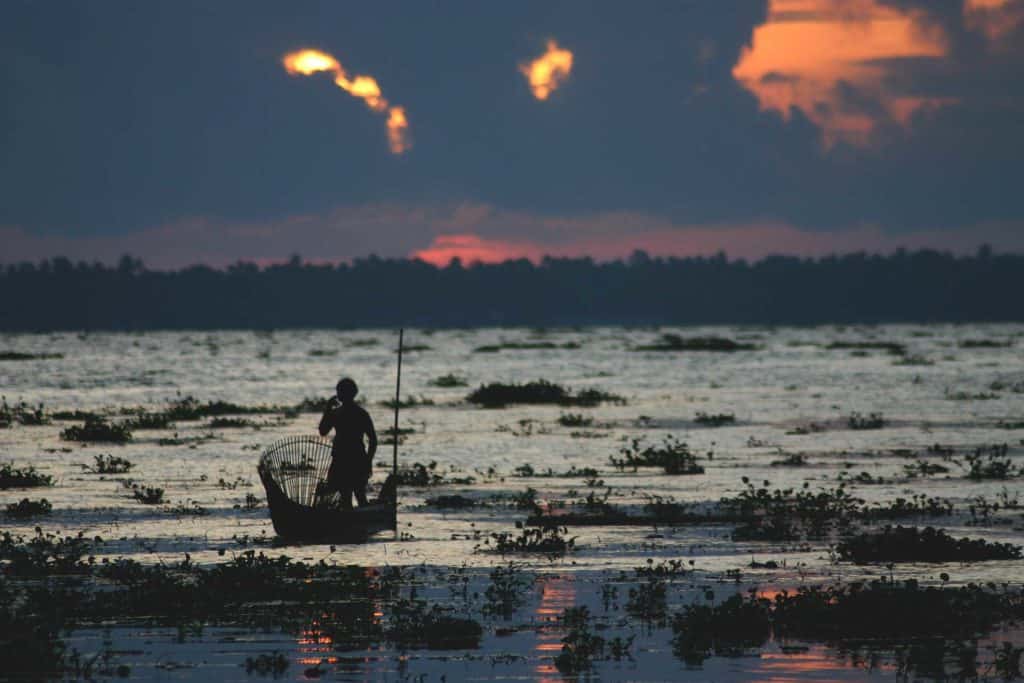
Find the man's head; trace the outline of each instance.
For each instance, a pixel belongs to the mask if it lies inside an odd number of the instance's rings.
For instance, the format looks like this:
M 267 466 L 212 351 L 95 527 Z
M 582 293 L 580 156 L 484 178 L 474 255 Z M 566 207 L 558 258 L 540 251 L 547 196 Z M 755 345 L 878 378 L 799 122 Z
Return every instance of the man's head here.
M 353 401 L 358 393 L 358 388 L 354 380 L 348 377 L 343 378 L 337 383 L 336 388 L 338 398 L 343 402 L 349 402 Z

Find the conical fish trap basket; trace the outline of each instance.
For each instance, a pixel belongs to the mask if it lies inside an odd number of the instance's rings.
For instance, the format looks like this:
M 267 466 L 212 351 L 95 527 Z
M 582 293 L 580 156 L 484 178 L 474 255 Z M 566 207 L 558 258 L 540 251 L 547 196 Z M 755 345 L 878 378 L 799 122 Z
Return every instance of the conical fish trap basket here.
M 341 506 L 340 495 L 332 490 L 329 494 L 326 490 L 328 472 L 332 459 L 332 441 L 307 435 L 286 438 L 276 442 L 266 449 L 260 458 L 258 470 L 267 492 L 268 504 L 273 512 L 274 505 L 284 499 L 301 507 L 335 509 Z

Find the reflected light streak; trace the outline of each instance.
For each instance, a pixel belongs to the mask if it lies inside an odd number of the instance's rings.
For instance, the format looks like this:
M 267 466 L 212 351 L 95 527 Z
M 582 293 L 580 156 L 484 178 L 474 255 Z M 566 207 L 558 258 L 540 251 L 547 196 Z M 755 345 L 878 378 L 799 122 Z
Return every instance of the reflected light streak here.
M 543 628 L 553 624 L 566 608 L 574 606 L 576 597 L 575 583 L 571 577 L 556 576 L 544 581 L 541 590 L 541 600 L 534 613 L 535 620 L 543 627 L 538 632 L 537 642 L 534 649 L 540 660 L 534 670 L 537 680 L 543 683 L 562 683 L 564 679 L 553 663 L 553 658 L 561 651 L 564 629 Z

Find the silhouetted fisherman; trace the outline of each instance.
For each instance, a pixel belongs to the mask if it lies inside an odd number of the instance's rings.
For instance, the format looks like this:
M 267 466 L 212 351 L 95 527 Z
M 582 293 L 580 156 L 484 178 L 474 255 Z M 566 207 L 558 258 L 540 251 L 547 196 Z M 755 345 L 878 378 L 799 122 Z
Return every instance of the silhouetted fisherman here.
M 377 448 L 377 438 L 373 422 L 367 411 L 354 402 L 358 389 L 353 379 L 347 377 L 340 380 L 336 387 L 337 396 L 331 398 L 319 424 L 319 434 L 325 437 L 333 427 L 335 431 L 332 453 L 332 462 L 328 471 L 328 488 L 340 492 L 343 509 L 352 509 L 352 495 L 354 494 L 360 506 L 367 505 L 366 487 L 371 474 L 372 460 Z M 365 435 L 369 447 L 364 442 Z

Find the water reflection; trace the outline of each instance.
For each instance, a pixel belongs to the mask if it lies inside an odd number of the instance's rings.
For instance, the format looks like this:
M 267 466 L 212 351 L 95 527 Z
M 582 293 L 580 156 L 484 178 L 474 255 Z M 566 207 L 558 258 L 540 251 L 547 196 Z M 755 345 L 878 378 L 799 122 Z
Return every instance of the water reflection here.
M 560 575 L 546 578 L 541 585 L 541 599 L 534 613 L 538 628 L 537 638 L 534 649 L 538 662 L 534 670 L 537 680 L 543 683 L 562 683 L 562 678 L 552 660 L 561 652 L 564 629 L 554 627 L 564 609 L 574 606 L 576 599 L 576 588 L 574 580 L 570 576 Z

